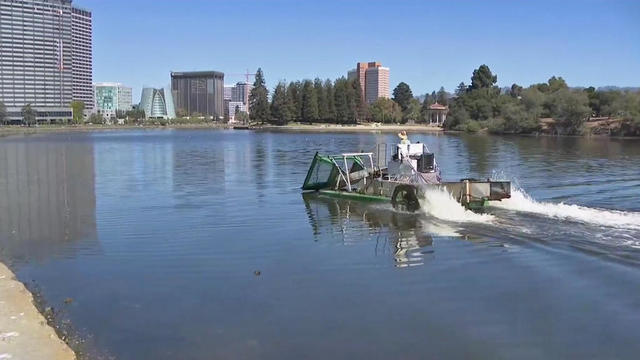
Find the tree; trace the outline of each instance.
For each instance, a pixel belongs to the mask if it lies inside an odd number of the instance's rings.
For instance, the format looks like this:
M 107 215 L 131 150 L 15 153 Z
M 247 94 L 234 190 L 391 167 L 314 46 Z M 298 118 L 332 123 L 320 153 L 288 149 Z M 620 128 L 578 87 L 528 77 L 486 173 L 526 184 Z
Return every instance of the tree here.
M 419 100 L 413 97 L 410 101 L 409 105 L 405 111 L 403 113 L 403 122 L 405 123 L 409 121 L 419 122 L 421 119 L 421 104 Z
M 250 117 L 245 111 L 239 111 L 239 112 L 235 114 L 235 121 L 240 123 L 246 125 L 249 123 Z
M 80 124 L 83 120 L 84 116 L 84 112 L 85 106 L 84 102 L 75 100 L 77 101 L 72 101 L 70 105 L 73 111 L 73 115 L 72 119 L 74 124 Z
M 464 82 L 461 82 L 456 89 L 455 94 L 458 97 L 460 97 L 464 95 L 468 90 L 468 89 Z
M 89 116 L 88 121 L 89 123 L 94 124 L 100 124 L 104 123 L 104 119 L 101 114 L 93 113 Z
M 509 93 L 509 95 L 515 98 L 517 98 L 521 97 L 523 89 L 523 87 L 518 85 L 514 83 L 511 87 Z
M 134 122 L 144 121 L 146 117 L 146 114 L 143 109 L 133 109 L 126 112 L 126 118 L 130 121 L 136 121 Z M 94 123 L 92 122 L 90 116 L 90 122 Z
M 347 81 L 343 76 L 335 81 L 334 90 L 334 96 L 336 116 L 336 122 L 339 123 L 344 124 L 349 122 L 349 106 L 347 96 Z
M 367 104 L 363 97 L 361 84 L 358 78 L 350 80 L 351 90 L 351 94 L 353 99 L 353 103 L 355 106 L 355 122 L 363 120 L 367 118 Z
M 33 124 L 35 124 L 36 120 L 37 113 L 33 108 L 32 110 L 31 104 L 27 104 L 22 107 L 21 112 L 23 123 L 23 124 L 28 126 L 29 127 Z
M 318 102 L 313 83 L 309 80 L 305 80 L 303 83 L 302 100 L 302 112 L 303 120 L 311 123 L 318 120 Z
M 301 118 L 302 105 L 301 98 L 301 86 L 300 82 L 290 82 L 287 88 L 286 94 L 287 104 L 289 111 L 290 116 L 292 121 L 299 121 Z
M 408 84 L 401 82 L 396 87 L 393 91 L 393 99 L 401 108 L 404 112 L 408 107 L 410 102 L 413 97 L 411 90 Z
M 327 103 L 327 112 L 326 117 L 323 119 L 328 122 L 336 122 L 336 115 L 335 100 L 333 83 L 330 79 L 326 79 L 324 85 L 324 91 Z
M 483 64 L 478 69 L 474 70 L 472 75 L 470 89 L 473 90 L 493 87 L 497 80 L 497 75 L 493 75 L 491 71 L 488 66 Z
M 420 122 L 424 122 L 428 121 L 429 113 L 429 107 L 432 103 L 430 101 L 431 99 L 429 94 L 426 94 L 421 106 L 420 113 Z
M 318 120 L 324 121 L 329 118 L 328 113 L 328 105 L 327 98 L 324 86 L 322 81 L 318 77 L 314 81 L 314 90 L 316 95 L 318 106 Z
M 286 125 L 291 119 L 291 115 L 289 107 L 287 101 L 286 91 L 286 87 L 285 83 L 281 82 L 275 87 L 272 98 L 271 107 L 271 115 L 275 123 L 282 125 Z
M 439 104 L 444 105 L 448 105 L 448 101 L 449 95 L 445 90 L 444 87 L 440 87 L 440 88 L 436 95 L 436 100 Z
M 263 124 L 270 119 L 269 109 L 268 92 L 266 87 L 264 77 L 261 68 L 256 71 L 255 80 L 249 98 L 250 120 Z
M 384 98 L 379 98 L 369 106 L 369 112 L 371 120 L 375 122 L 386 123 L 397 123 L 401 122 L 403 115 L 402 111 L 399 105 L 394 101 L 390 99 Z
M 589 115 L 590 109 L 588 106 L 588 97 L 584 92 L 578 91 L 573 91 L 566 89 L 557 91 L 554 95 L 555 111 L 552 115 L 555 119 L 559 120 L 569 134 L 580 134 L 584 123 Z
M 1 101 L 0 102 L 0 124 L 4 124 L 6 120 L 7 114 L 7 112 L 5 104 Z

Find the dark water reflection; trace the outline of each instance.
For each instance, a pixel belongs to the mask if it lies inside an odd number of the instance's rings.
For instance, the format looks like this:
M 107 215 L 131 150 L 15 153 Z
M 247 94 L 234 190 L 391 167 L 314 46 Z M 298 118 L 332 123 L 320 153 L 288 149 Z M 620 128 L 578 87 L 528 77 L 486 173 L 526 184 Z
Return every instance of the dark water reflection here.
M 640 348 L 640 221 L 638 197 L 640 193 L 640 144 L 636 141 L 587 139 L 412 135 L 413 141 L 423 141 L 436 153 L 446 179 L 499 175 L 514 180 L 532 197 L 491 209 L 485 217 L 470 217 L 445 202 L 434 202 L 441 209 L 415 214 L 396 213 L 386 205 L 373 205 L 300 194 L 299 187 L 313 153 L 371 150 L 377 142 L 395 142 L 393 134 L 303 134 L 218 131 L 126 131 L 5 138 L 0 141 L 0 256 L 13 265 L 21 281 L 36 282 L 51 305 L 64 308 L 68 317 L 101 351 L 119 359 L 314 358 L 636 358 Z M 75 299 L 71 305 L 62 305 L 66 297 Z

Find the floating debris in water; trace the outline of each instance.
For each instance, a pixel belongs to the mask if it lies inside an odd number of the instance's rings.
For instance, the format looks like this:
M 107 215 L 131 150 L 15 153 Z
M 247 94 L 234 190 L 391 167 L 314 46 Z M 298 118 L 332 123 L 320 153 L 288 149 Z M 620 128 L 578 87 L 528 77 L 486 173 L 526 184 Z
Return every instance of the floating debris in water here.
M 261 275 L 261 271 L 259 270 L 255 270 L 254 273 L 255 276 L 259 276 Z

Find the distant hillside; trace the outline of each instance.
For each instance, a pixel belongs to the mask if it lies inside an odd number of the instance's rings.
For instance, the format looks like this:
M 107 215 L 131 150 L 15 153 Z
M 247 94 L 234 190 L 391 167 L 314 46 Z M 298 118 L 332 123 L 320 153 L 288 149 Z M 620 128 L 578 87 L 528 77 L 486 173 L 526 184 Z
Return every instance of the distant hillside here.
M 628 87 L 608 86 L 602 86 L 604 87 L 599 87 L 598 86 L 597 91 L 623 91 L 640 92 L 640 87 Z

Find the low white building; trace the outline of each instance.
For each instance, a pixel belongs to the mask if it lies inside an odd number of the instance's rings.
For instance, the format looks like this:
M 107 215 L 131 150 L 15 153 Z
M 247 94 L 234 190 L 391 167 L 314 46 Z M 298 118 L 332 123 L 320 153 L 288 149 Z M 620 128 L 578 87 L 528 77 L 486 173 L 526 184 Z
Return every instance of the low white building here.
M 238 109 L 238 111 L 248 112 L 248 108 L 243 101 L 230 101 L 228 106 L 229 120 L 231 122 L 235 122 L 236 106 Z

